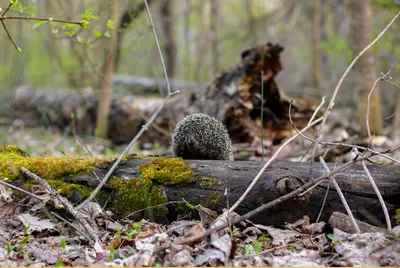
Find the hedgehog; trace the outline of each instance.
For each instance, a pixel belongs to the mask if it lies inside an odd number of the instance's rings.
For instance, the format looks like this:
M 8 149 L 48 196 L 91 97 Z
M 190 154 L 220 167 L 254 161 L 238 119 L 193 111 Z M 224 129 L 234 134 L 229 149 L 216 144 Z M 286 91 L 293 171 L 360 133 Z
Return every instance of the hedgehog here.
M 174 130 L 172 137 L 171 146 L 175 156 L 185 159 L 212 160 L 233 160 L 232 144 L 226 128 L 222 123 L 213 117 L 202 113 L 195 113 L 197 114 L 188 115 L 177 124 Z

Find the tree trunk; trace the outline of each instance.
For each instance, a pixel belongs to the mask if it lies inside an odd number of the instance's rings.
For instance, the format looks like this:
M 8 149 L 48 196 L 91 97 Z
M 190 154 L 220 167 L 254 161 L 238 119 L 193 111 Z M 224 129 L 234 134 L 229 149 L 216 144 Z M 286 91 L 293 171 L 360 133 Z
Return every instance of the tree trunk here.
M 102 82 L 102 93 L 100 98 L 98 107 L 96 127 L 95 132 L 95 136 L 106 139 L 108 136 L 108 119 L 112 98 L 112 80 L 115 69 L 115 59 L 117 44 L 117 35 L 118 29 L 117 25 L 114 25 L 114 28 L 109 31 L 111 31 L 108 46 L 105 54 L 104 69 L 104 78 Z M 111 19 L 117 22 L 119 21 L 119 2 L 121 2 L 117 0 L 115 1 L 109 1 L 110 15 Z
M 258 45 L 258 41 L 256 27 L 256 22 L 252 9 L 252 1 L 250 0 L 244 0 L 245 9 L 247 17 L 247 27 L 248 25 L 247 39 L 249 42 L 249 47 L 254 47 Z
M 356 79 L 356 83 L 358 92 L 357 105 L 357 111 L 361 135 L 367 135 L 366 115 L 367 113 L 367 97 L 374 84 L 377 77 L 375 56 L 370 48 L 361 58 L 360 58 L 354 67 L 357 76 Z M 371 0 L 366 0 L 362 1 L 356 0 L 350 0 L 350 9 L 353 17 L 352 30 L 353 43 L 355 54 L 356 55 L 363 49 L 373 40 L 372 35 L 372 18 Z M 383 126 L 379 89 L 377 87 L 371 96 L 370 101 L 369 114 L 370 116 L 369 121 L 371 133 L 379 135 L 382 134 Z
M 211 54 L 211 63 L 212 67 L 211 69 L 212 73 L 211 76 L 213 77 L 217 75 L 219 71 L 219 63 L 218 42 L 218 36 L 217 32 L 218 20 L 218 0 L 210 0 L 211 9 L 210 16 L 210 32 Z
M 312 78 L 313 88 L 320 91 L 321 87 L 321 63 L 320 65 L 321 57 L 321 0 L 314 0 L 313 21 L 313 28 L 312 51 Z
M 174 0 L 166 0 L 161 4 L 160 11 L 161 19 L 163 31 L 165 35 L 165 46 L 166 66 L 167 72 L 169 77 L 173 78 L 176 76 L 177 66 L 177 51 L 176 36 L 174 26 L 174 13 L 173 15 L 174 7 Z

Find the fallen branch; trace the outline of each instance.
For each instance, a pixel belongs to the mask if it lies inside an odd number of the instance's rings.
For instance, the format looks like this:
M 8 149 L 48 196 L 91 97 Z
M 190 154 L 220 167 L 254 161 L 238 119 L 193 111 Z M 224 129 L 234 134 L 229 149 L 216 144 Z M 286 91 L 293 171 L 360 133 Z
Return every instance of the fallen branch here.
M 81 224 L 88 234 L 89 235 L 91 244 L 95 246 L 97 243 L 97 245 L 101 245 L 102 244 L 98 236 L 97 236 L 92 228 L 84 218 L 79 211 L 74 208 L 67 199 L 62 196 L 55 190 L 44 180 L 35 174 L 23 167 L 19 169 L 30 178 L 33 179 L 43 186 L 47 190 L 56 198 L 57 198 L 67 211 Z

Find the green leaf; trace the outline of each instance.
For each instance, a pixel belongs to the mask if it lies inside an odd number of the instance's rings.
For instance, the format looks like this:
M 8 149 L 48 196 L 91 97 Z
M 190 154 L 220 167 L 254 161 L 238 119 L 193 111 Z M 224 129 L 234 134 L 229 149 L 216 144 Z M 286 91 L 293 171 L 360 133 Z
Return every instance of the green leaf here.
M 107 28 L 110 29 L 114 28 L 115 24 L 116 21 L 114 20 L 109 19 L 107 22 Z
M 47 23 L 47 21 L 40 21 L 38 22 L 33 25 L 32 24 L 32 29 L 35 29 L 41 26 L 42 26 L 42 25 Z
M 110 34 L 109 31 L 107 31 L 103 34 L 106 38 L 110 38 Z
M 250 245 L 245 245 L 244 250 L 245 248 L 245 255 L 247 256 L 251 254 L 253 249 L 254 248 Z
M 65 237 L 61 237 L 60 239 L 60 243 L 63 250 L 65 250 L 66 246 L 66 242 L 64 238 Z
M 256 241 L 253 242 L 253 247 L 256 254 L 259 255 L 261 252 L 261 247 L 262 249 L 261 244 L 261 243 L 256 240 Z
M 16 0 L 9 0 L 10 4 L 13 6 L 19 1 Z
M 58 258 L 55 264 L 55 267 L 62 267 L 63 266 L 63 262 L 61 258 Z
M 59 32 L 59 29 L 58 28 L 54 28 L 53 30 L 52 28 L 52 34 L 55 35 Z
M 111 244 L 109 248 L 110 251 L 109 256 L 109 260 L 111 263 L 114 259 L 114 253 L 115 251 L 113 245 Z
M 88 26 L 89 26 L 90 22 L 87 20 L 83 20 L 80 22 L 80 26 L 84 28 Z
M 96 38 L 98 38 L 102 36 L 102 33 L 96 30 L 93 30 L 93 34 L 94 34 Z

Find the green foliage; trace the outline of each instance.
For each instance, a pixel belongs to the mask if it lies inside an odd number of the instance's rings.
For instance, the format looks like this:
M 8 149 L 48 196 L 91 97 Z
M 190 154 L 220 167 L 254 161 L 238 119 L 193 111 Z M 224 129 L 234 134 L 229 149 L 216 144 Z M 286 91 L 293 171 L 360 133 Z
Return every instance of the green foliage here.
M 111 243 L 109 247 L 109 262 L 110 262 L 114 261 L 114 257 L 115 251 L 114 247 Z
M 327 41 L 322 42 L 321 47 L 323 51 L 331 56 L 331 57 L 345 60 L 346 61 L 350 61 L 353 57 L 353 53 L 351 49 L 344 38 L 336 36 L 330 36 L 325 40 Z
M 7 249 L 7 255 L 9 255 L 13 252 L 16 247 L 16 245 L 11 245 L 11 243 L 7 241 L 5 242 Z
M 381 8 L 396 12 L 398 12 L 400 7 L 400 5 L 394 1 L 392 0 L 373 0 L 373 5 L 379 8 Z

